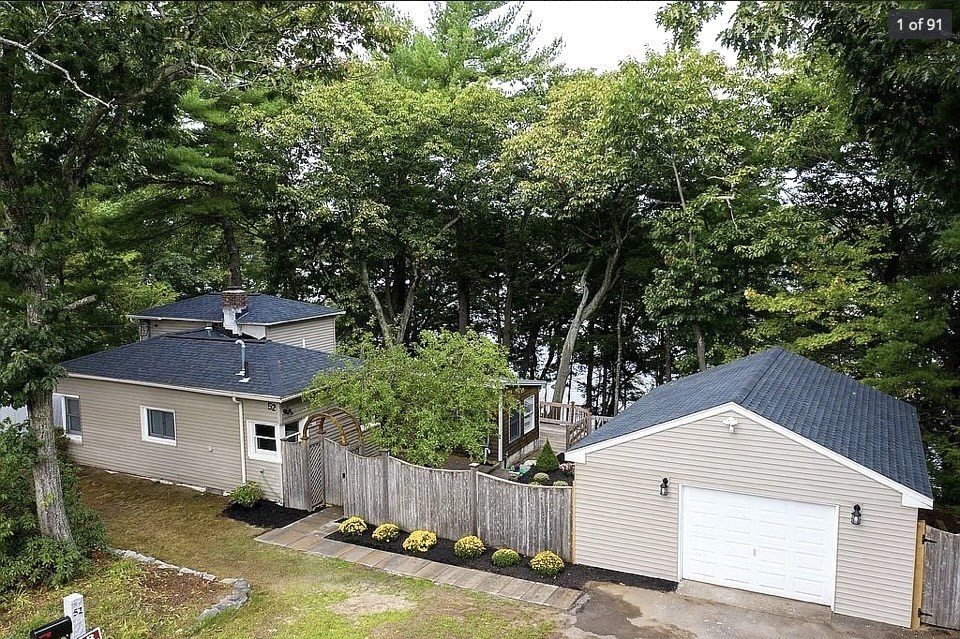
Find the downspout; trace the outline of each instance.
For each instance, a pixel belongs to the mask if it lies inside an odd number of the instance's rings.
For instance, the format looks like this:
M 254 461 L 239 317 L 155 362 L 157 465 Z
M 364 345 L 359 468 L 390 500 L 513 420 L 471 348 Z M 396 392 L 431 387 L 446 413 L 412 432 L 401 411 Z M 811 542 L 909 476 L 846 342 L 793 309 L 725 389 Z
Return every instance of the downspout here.
M 503 394 L 501 391 L 498 407 L 498 450 L 499 460 L 502 464 L 506 459 L 504 447 L 503 428 Z M 506 464 L 504 464 L 505 468 Z
M 232 397 L 232 401 L 238 406 L 239 434 L 240 440 L 241 466 L 241 477 L 242 483 L 246 483 L 247 479 L 246 450 L 245 442 L 246 436 L 244 424 L 244 413 L 242 400 L 238 400 L 237 397 Z

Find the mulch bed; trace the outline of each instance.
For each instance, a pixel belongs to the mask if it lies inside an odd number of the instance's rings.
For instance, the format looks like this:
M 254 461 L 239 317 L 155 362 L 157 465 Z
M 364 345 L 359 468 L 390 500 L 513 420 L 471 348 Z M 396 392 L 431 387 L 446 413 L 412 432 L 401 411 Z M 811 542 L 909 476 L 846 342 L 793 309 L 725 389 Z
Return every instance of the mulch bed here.
M 246 507 L 235 504 L 231 504 L 223 510 L 222 515 L 229 518 L 261 528 L 270 529 L 283 527 L 293 523 L 311 514 L 307 511 L 286 508 L 268 500 L 262 500 L 252 507 Z
M 562 480 L 573 486 L 574 481 L 574 473 L 566 473 L 559 469 L 548 473 L 550 479 L 548 485 L 552 485 L 554 481 Z M 539 472 L 535 466 L 519 477 L 518 480 L 521 483 L 528 484 L 533 480 L 534 476 Z
M 403 532 L 394 542 L 384 543 L 373 540 L 371 536 L 374 527 L 369 526 L 367 531 L 359 538 L 346 536 L 337 531 L 327 535 L 328 539 L 409 556 L 413 556 L 438 562 L 533 581 L 579 590 L 583 589 L 587 583 L 592 581 L 609 582 L 666 592 L 674 591 L 677 586 L 675 582 L 616 571 L 568 563 L 562 573 L 555 577 L 544 577 L 530 569 L 528 563 L 530 558 L 521 555 L 521 561 L 514 566 L 502 568 L 494 566 L 491 562 L 491 556 L 496 549 L 490 547 L 479 557 L 471 559 L 462 559 L 456 556 L 453 550 L 454 542 L 440 537 L 436 546 L 426 553 L 411 552 L 402 549 L 402 541 L 408 536 Z

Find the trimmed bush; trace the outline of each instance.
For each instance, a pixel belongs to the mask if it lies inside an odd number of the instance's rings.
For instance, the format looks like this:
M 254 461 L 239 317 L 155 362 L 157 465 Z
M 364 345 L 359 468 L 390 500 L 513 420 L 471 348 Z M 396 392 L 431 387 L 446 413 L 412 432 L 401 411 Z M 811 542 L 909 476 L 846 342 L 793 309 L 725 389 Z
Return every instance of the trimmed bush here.
M 249 508 L 254 506 L 262 500 L 263 494 L 262 490 L 255 481 L 248 481 L 233 489 L 229 494 L 229 502 L 244 507 Z
M 557 470 L 559 467 L 559 462 L 551 447 L 549 440 L 548 439 L 545 443 L 536 460 L 536 467 L 539 472 L 548 473 Z
M 475 558 L 480 556 L 486 549 L 482 541 L 478 536 L 464 536 L 454 544 L 454 552 L 457 557 L 464 558 Z
M 349 537 L 359 537 L 367 530 L 367 526 L 364 520 L 360 517 L 352 516 L 340 523 L 338 530 L 342 534 Z
M 558 480 L 551 484 L 555 487 L 566 487 L 570 485 L 568 482 L 562 480 Z
M 548 474 L 544 472 L 538 472 L 533 476 L 532 482 L 536 482 L 539 485 L 544 485 L 550 481 L 550 478 Z
M 386 523 L 379 526 L 373 531 L 372 536 L 373 539 L 379 542 L 388 543 L 397 539 L 400 534 L 400 530 L 397 525 L 390 523 Z
M 405 550 L 423 553 L 427 552 L 437 544 L 437 537 L 435 533 L 425 530 L 414 530 L 404 541 L 402 546 Z
M 494 566 L 501 567 L 507 567 L 515 565 L 520 562 L 520 555 L 515 550 L 508 548 L 501 548 L 494 552 L 491 558 L 491 561 Z
M 529 562 L 530 568 L 541 576 L 552 577 L 557 575 L 564 570 L 565 565 L 562 559 L 550 550 L 538 552 Z

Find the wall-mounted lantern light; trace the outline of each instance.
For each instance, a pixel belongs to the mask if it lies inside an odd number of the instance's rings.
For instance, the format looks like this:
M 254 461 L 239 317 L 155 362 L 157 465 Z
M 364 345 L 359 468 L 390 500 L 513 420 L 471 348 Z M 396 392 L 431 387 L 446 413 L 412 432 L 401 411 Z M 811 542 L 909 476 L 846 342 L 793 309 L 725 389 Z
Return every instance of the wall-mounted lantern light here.
M 734 434 L 738 424 L 738 420 L 732 417 L 727 417 L 723 423 L 728 426 L 729 433 Z
M 663 478 L 663 479 L 660 485 L 659 491 L 661 496 L 668 496 L 668 478 Z
M 861 511 L 861 507 L 859 504 L 855 504 L 852 511 L 851 516 L 851 524 L 856 525 L 861 525 L 862 519 Z

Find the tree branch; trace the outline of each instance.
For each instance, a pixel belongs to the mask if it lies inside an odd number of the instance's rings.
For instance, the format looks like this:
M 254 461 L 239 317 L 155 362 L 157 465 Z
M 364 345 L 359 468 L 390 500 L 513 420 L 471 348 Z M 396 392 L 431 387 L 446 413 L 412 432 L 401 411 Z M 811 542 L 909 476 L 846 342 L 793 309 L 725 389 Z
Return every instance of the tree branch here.
M 41 63 L 58 71 L 64 75 L 69 84 L 73 86 L 75 90 L 84 96 L 94 101 L 109 110 L 113 108 L 113 102 L 107 102 L 96 96 L 84 90 L 76 81 L 68 70 L 60 65 L 37 53 L 28 46 L 19 42 L 0 36 L 0 43 L 22 50 L 29 56 Z

